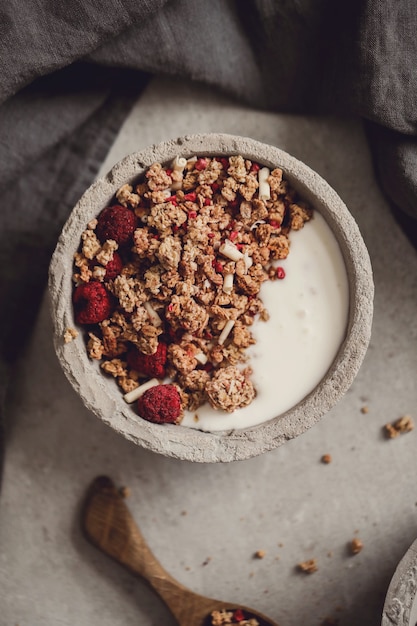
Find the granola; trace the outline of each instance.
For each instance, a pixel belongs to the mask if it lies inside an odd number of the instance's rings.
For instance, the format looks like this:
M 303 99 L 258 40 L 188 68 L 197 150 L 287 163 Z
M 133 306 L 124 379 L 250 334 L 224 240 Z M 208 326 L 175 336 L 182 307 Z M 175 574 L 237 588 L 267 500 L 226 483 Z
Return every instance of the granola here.
M 238 624 L 241 626 L 262 626 L 256 617 L 251 616 L 245 611 L 241 609 L 234 609 L 230 610 L 224 609 L 216 610 L 210 614 L 207 626 L 220 626 Z
M 130 365 L 143 361 L 131 357 L 132 349 L 152 360 L 162 342 L 166 345 L 166 362 L 160 379 L 176 385 L 180 391 L 183 408 L 194 411 L 207 402 L 220 411 L 232 412 L 251 403 L 256 394 L 247 360 L 247 348 L 255 343 L 250 326 L 257 320 L 267 321 L 269 316 L 260 297 L 262 282 L 285 278 L 285 271 L 276 264 L 290 253 L 289 231 L 301 229 L 312 216 L 312 211 L 297 195 L 286 180 L 280 167 L 272 170 L 239 155 L 227 157 L 178 157 L 170 164 L 153 163 L 141 181 L 120 187 L 116 194 L 115 205 L 107 208 L 87 225 L 74 258 L 74 308 L 78 322 L 86 325 L 87 350 L 90 358 L 101 361 L 101 371 L 113 377 L 131 402 L 139 388 L 152 377 Z M 91 292 L 98 301 L 89 304 L 88 314 L 80 315 L 76 308 L 82 306 L 89 292 L 76 296 L 77 289 L 93 281 L 101 286 Z M 103 302 L 102 287 L 114 306 L 109 314 L 109 299 Z

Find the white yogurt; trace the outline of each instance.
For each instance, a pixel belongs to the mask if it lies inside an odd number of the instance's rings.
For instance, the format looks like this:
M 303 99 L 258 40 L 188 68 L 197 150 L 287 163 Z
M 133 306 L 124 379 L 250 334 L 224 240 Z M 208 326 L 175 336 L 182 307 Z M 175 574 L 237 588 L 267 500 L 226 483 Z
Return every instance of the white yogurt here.
M 250 365 L 253 370 L 252 381 L 258 394 L 251 404 L 230 414 L 214 409 L 207 403 L 194 412 L 186 412 L 181 425 L 208 431 L 213 431 L 245 428 L 257 425 L 278 416 L 294 406 L 311 392 L 325 375 L 335 358 L 345 336 L 348 318 L 349 294 L 347 274 L 341 251 L 330 228 L 319 213 L 315 211 L 313 219 L 299 231 L 291 231 L 290 236 L 291 246 L 288 258 L 277 263 L 285 269 L 286 275 L 283 280 L 267 281 L 262 285 L 260 296 L 270 315 L 270 319 L 266 322 L 257 320 L 251 328 L 256 343 L 247 350 Z

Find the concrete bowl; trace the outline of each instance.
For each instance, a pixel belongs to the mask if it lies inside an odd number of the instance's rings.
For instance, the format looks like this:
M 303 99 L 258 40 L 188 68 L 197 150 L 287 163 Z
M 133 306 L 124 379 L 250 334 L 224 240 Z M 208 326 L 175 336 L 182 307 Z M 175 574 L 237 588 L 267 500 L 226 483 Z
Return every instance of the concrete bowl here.
M 106 176 L 96 181 L 85 193 L 74 208 L 62 231 L 50 264 L 49 287 L 56 353 L 65 374 L 88 408 L 105 423 L 130 440 L 143 447 L 171 457 L 198 462 L 224 462 L 247 459 L 268 451 L 301 434 L 316 423 L 344 394 L 353 382 L 365 355 L 370 340 L 373 308 L 373 287 L 372 271 L 368 253 L 356 223 L 340 197 L 320 176 L 303 163 L 279 149 L 248 138 L 221 134 L 204 134 L 187 136 L 164 142 L 128 156 L 114 166 Z M 140 418 L 125 401 L 113 381 L 101 374 L 97 363 L 88 358 L 81 332 L 74 341 L 64 345 L 63 337 L 66 329 L 75 326 L 71 301 L 72 287 L 73 256 L 79 245 L 81 234 L 87 223 L 109 203 L 122 185 L 137 180 L 153 162 L 168 163 L 177 155 L 187 157 L 195 154 L 217 156 L 238 154 L 272 168 L 281 167 L 288 181 L 325 219 L 337 240 L 343 256 L 349 280 L 349 317 L 346 337 L 332 365 L 325 376 L 313 391 L 293 408 L 273 419 L 251 428 L 210 433 L 175 425 L 157 425 Z
M 382 626 L 415 626 L 417 623 L 417 541 L 416 539 L 407 551 L 399 563 L 395 571 L 388 590 L 383 609 Z

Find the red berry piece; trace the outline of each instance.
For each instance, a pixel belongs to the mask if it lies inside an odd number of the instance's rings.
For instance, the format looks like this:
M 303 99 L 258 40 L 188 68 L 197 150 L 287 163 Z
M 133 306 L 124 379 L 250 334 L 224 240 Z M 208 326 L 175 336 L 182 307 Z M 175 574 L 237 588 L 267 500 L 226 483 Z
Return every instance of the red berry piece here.
M 150 355 L 144 354 L 135 347 L 132 347 L 127 354 L 127 362 L 129 366 L 136 371 L 150 378 L 165 378 L 165 366 L 167 358 L 167 347 L 165 343 L 159 341 L 156 353 Z
M 147 390 L 138 400 L 138 409 L 140 416 L 149 421 L 160 424 L 165 423 L 176 423 L 181 413 L 181 401 L 179 393 L 175 385 L 169 384 L 165 385 L 157 385 Z
M 101 242 L 103 242 L 109 239 L 116 241 L 120 245 L 128 244 L 138 224 L 137 218 L 132 210 L 120 205 L 114 205 L 103 209 L 99 216 L 96 229 L 96 233 Z
M 207 159 L 203 158 L 198 158 L 194 165 L 194 166 L 198 171 L 202 171 L 202 170 L 206 169 L 207 165 Z
M 120 256 L 117 252 L 113 252 L 113 258 L 107 263 L 106 268 L 106 272 L 104 280 L 111 280 L 115 278 L 120 274 L 123 267 L 123 262 Z
M 240 622 L 244 620 L 245 620 L 245 616 L 244 612 L 240 609 L 236 609 L 234 612 L 233 616 L 236 621 L 236 622 Z
M 278 279 L 284 279 L 286 275 L 284 268 L 280 267 L 277 267 L 276 270 L 276 274 Z
M 110 316 L 113 308 L 113 302 L 111 296 L 102 283 L 94 281 L 80 285 L 74 290 L 73 299 L 75 315 L 75 319 L 78 324 L 95 324 L 101 322 Z

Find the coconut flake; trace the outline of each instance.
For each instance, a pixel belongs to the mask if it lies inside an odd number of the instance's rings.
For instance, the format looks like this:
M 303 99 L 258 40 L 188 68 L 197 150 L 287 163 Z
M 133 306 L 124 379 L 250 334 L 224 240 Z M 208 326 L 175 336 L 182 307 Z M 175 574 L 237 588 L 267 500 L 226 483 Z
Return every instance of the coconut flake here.
M 267 223 L 266 222 L 265 220 L 259 219 L 260 220 L 256 220 L 251 226 L 250 229 L 251 231 L 255 229 L 261 224 Z
M 223 289 L 223 293 L 224 291 L 227 295 L 228 294 L 232 293 L 233 287 L 234 277 L 233 273 L 229 273 L 224 276 Z
M 200 352 L 196 354 L 195 353 L 194 357 L 200 364 L 204 365 L 207 363 L 208 359 L 208 357 L 202 352 Z
M 176 174 L 176 175 L 171 186 L 171 192 L 179 190 L 182 188 L 183 178 L 183 172 L 187 164 L 187 160 L 182 157 L 176 156 L 171 163 L 171 167 Z
M 253 260 L 251 256 L 246 252 L 245 251 L 243 258 L 244 263 L 246 272 L 248 271 L 253 264 Z
M 258 196 L 260 200 L 269 200 L 271 196 L 270 191 L 270 186 L 267 180 L 270 174 L 270 168 L 264 167 L 259 170 L 258 175 L 259 187 L 258 192 Z
M 224 243 L 219 247 L 219 252 L 224 256 L 234 261 L 237 261 L 243 258 L 243 254 L 230 240 L 226 239 Z
M 176 171 L 180 171 L 182 172 L 185 168 L 187 164 L 187 160 L 184 158 L 177 155 L 173 160 L 171 164 L 171 168 Z
M 148 314 L 154 326 L 159 327 L 162 325 L 162 321 L 159 315 L 158 314 L 149 302 L 144 302 L 144 307 Z
M 220 335 L 218 339 L 218 344 L 222 346 L 233 328 L 235 324 L 235 320 L 228 320 Z
M 123 397 L 125 401 L 129 404 L 134 402 L 140 397 L 149 389 L 155 386 L 160 384 L 156 378 L 153 378 L 138 387 L 127 393 Z

